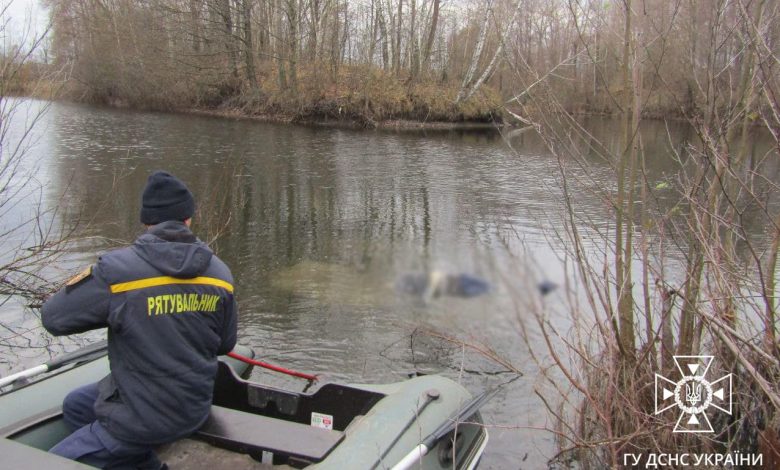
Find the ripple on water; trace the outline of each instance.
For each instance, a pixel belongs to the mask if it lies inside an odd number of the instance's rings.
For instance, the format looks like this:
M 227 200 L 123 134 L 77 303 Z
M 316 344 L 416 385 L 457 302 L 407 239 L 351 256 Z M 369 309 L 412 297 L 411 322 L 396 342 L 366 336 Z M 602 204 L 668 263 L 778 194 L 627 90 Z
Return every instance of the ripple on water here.
M 512 151 L 496 133 L 431 132 L 427 133 L 366 132 L 312 128 L 56 104 L 46 116 L 47 137 L 31 151 L 41 164 L 51 207 L 58 207 L 63 191 L 73 195 L 72 207 L 93 221 L 88 234 L 111 240 L 132 239 L 140 230 L 137 214 L 140 188 L 151 170 L 166 168 L 186 180 L 200 200 L 194 231 L 205 239 L 222 230 L 214 249 L 233 269 L 240 308 L 240 338 L 270 362 L 348 382 L 394 382 L 412 372 L 443 373 L 476 392 L 510 379 L 496 363 L 456 344 L 420 336 L 418 326 L 488 346 L 526 373 L 484 407 L 488 420 L 497 425 L 482 463 L 485 468 L 543 467 L 555 448 L 550 434 L 537 429 L 549 425 L 543 403 L 535 394 L 539 371 L 528 351 L 543 354 L 545 346 L 538 331 L 533 330 L 534 278 L 546 277 L 563 286 L 568 276 L 561 260 L 566 244 L 559 164 L 571 164 L 571 195 L 577 202 L 575 216 L 596 231 L 606 228 L 610 209 L 597 188 L 611 185 L 609 164 L 595 158 L 583 167 L 549 154 L 546 144 L 529 131 L 512 138 Z M 440 298 L 430 301 L 398 295 L 393 286 L 399 274 L 435 268 L 481 275 L 495 287 L 488 295 L 473 299 Z M 565 331 L 567 317 L 558 312 L 565 296 L 548 295 L 549 321 Z M 302 382 L 257 370 L 255 379 L 300 391 Z M 661 180 L 664 164 L 648 165 L 648 179 Z M 597 243 L 584 244 L 598 257 Z M 522 320 L 530 328 L 520 333 Z

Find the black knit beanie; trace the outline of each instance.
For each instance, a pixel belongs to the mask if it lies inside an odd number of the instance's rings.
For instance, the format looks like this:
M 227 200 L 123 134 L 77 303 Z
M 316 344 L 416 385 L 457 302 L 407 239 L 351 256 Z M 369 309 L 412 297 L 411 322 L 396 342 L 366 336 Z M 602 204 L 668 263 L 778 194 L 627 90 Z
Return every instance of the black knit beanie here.
M 150 175 L 142 195 L 141 222 L 146 225 L 153 225 L 170 220 L 182 221 L 192 217 L 195 211 L 195 204 L 194 197 L 183 182 L 174 176 L 164 171 L 156 171 Z

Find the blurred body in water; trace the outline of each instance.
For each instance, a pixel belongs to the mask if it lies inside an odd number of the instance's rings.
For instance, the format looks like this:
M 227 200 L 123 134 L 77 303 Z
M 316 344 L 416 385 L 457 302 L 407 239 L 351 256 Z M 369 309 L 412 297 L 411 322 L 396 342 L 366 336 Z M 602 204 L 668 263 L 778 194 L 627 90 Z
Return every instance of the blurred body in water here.
M 475 297 L 488 293 L 491 289 L 490 284 L 485 280 L 476 276 L 464 273 L 450 273 L 439 270 L 435 270 L 425 273 L 410 273 L 400 276 L 396 283 L 396 289 L 402 293 L 422 298 L 426 302 L 441 296 L 449 296 L 465 298 Z M 558 288 L 558 285 L 548 280 L 544 280 L 535 287 L 543 297 Z
M 478 277 L 464 273 L 449 273 L 439 270 L 435 270 L 425 273 L 411 273 L 402 275 L 397 281 L 396 286 L 398 291 L 407 294 L 421 297 L 425 302 L 444 295 L 467 298 L 478 296 L 489 292 L 490 286 L 488 282 Z

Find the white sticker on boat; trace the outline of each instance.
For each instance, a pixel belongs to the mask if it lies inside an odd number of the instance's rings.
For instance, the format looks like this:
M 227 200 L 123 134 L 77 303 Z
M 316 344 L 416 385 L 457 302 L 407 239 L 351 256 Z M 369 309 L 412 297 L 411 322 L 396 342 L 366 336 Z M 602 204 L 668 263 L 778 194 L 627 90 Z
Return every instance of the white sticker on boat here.
M 315 412 L 312 412 L 311 417 L 311 426 L 325 429 L 332 430 L 333 428 L 333 416 Z

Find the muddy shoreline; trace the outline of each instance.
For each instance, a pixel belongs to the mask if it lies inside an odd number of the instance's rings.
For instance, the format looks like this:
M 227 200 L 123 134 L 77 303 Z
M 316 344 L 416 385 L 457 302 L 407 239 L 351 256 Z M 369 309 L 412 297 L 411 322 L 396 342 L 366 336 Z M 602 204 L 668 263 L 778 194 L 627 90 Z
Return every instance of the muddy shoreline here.
M 494 129 L 502 127 L 515 127 L 506 123 L 494 122 L 474 122 L 420 121 L 397 119 L 380 121 L 364 120 L 346 117 L 342 119 L 338 119 L 326 117 L 305 117 L 283 114 L 248 114 L 236 108 L 220 109 L 184 108 L 175 110 L 171 112 L 196 115 L 282 124 L 293 124 L 326 127 L 358 129 L 420 130 L 479 130 Z

